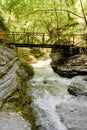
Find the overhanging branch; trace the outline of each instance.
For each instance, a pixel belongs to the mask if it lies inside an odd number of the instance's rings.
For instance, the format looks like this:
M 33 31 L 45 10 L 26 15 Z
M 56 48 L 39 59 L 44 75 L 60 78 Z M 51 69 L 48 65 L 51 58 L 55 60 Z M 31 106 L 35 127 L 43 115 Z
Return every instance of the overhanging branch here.
M 36 13 L 41 11 L 46 12 L 55 12 L 55 10 L 60 12 L 64 11 L 62 12 L 68 12 L 80 18 L 84 19 L 85 18 L 81 16 L 76 13 L 73 12 L 69 10 L 61 9 L 49 9 L 45 10 L 36 10 L 32 11 L 32 12 L 20 17 L 20 18 L 28 16 Z

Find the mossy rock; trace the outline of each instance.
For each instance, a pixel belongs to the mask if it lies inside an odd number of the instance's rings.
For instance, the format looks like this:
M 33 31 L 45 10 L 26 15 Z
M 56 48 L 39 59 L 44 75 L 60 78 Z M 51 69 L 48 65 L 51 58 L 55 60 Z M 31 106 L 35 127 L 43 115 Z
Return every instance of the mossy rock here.
M 32 78 L 34 74 L 34 72 L 33 67 L 26 62 L 25 61 L 21 61 L 17 64 L 19 64 L 19 70 L 17 72 L 19 76 L 19 78 L 20 76 L 22 80 L 28 80 Z

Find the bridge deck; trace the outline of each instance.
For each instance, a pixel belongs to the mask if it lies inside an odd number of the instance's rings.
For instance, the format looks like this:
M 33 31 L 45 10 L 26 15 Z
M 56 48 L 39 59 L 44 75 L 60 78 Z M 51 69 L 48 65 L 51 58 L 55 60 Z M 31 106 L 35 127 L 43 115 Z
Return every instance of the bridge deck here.
M 17 47 L 27 47 L 25 48 L 29 47 L 27 48 L 31 47 L 30 48 L 34 47 L 45 48 L 53 48 L 64 47 L 64 49 L 67 45 L 67 47 L 71 47 L 75 45 L 76 45 L 76 47 L 86 46 L 82 48 L 85 48 L 87 45 L 87 40 L 84 39 L 87 39 L 87 34 L 58 34 L 58 32 L 57 32 L 51 36 L 47 35 L 49 34 L 41 33 L 36 33 L 28 32 L 22 33 L 18 32 L 20 33 L 16 32 L 11 32 L 7 34 L 0 34 L 0 40 L 3 39 L 6 44 L 6 45 L 10 46 L 13 45 Z
M 64 48 L 73 47 L 73 45 L 64 45 L 52 44 L 54 45 L 50 44 L 33 44 L 23 43 L 25 44 L 21 43 L 23 44 L 17 43 L 6 43 L 7 46 L 13 46 L 11 45 L 18 47 L 22 47 L 31 48 L 35 47 L 33 48 L 62 48 L 63 47 Z

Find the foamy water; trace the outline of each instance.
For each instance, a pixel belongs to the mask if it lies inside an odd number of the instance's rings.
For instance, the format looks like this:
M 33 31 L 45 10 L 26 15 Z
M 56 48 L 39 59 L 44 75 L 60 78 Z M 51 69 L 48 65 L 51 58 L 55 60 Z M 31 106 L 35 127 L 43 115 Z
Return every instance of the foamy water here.
M 36 123 L 39 127 L 39 130 L 67 130 L 66 126 L 61 122 L 60 118 L 56 112 L 56 106 L 57 106 L 64 102 L 68 102 L 68 101 L 71 97 L 67 94 L 66 87 L 70 84 L 70 80 L 66 78 L 62 78 L 53 72 L 52 68 L 51 70 L 49 63 L 50 65 L 51 60 L 47 60 L 49 61 L 40 61 L 36 64 L 33 64 L 33 67 L 35 67 L 35 75 L 33 79 L 29 82 L 30 92 L 30 93 L 33 98 L 32 108 L 36 111 Z
M 56 104 L 57 106 L 61 104 L 59 103 L 66 102 L 68 99 L 68 97 L 63 98 L 65 99 L 57 98 L 54 96 L 51 95 L 51 93 L 50 95 L 48 91 L 44 90 L 44 91 L 33 93 L 34 95 L 34 99 L 35 97 L 33 105 L 34 109 L 38 112 L 37 119 L 36 121 L 37 125 L 41 125 L 42 126 L 41 130 L 45 130 L 43 129 L 48 130 L 67 130 L 67 129 L 63 123 L 61 121 L 59 116 L 57 115 L 56 110 Z M 40 95 L 42 96 L 37 96 Z
M 33 63 L 32 66 L 36 68 L 47 67 L 50 65 L 51 61 L 51 59 L 47 59 L 49 60 L 43 61 L 39 60 L 41 61 L 37 61 L 37 63 Z

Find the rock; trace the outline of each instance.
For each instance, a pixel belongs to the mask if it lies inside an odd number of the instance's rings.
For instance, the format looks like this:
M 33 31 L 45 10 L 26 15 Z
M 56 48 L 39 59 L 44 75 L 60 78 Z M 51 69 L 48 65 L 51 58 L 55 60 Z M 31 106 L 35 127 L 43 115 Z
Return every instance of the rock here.
M 80 89 L 75 87 L 69 86 L 68 88 L 68 92 L 72 95 L 77 96 L 82 95 L 87 96 L 87 92 L 84 92 L 84 91 Z
M 72 95 L 77 96 L 82 96 L 80 95 L 87 96 L 87 80 L 86 82 L 87 76 L 75 76 L 77 77 L 73 77 L 69 86 L 68 87 L 67 91 Z
M 66 126 L 68 130 L 87 130 L 87 106 L 84 104 L 87 103 L 87 98 L 85 99 L 75 97 L 74 99 L 70 100 L 69 101 L 65 103 L 61 103 L 58 108 L 58 106 L 57 105 L 56 112 L 58 116 L 59 116 L 62 123 Z
M 11 91 L 13 91 L 13 88 L 14 90 L 17 86 L 16 76 L 16 72 L 18 68 L 17 64 L 15 64 L 15 63 L 17 59 L 16 54 L 12 51 L 14 50 L 11 50 L 5 47 L 0 47 L 0 101 L 4 100 L 6 98 L 10 95 Z
M 32 127 L 33 115 L 29 105 L 31 101 L 29 100 L 31 100 L 28 94 L 27 93 L 27 80 L 28 82 L 30 78 L 31 79 L 34 74 L 33 68 L 25 62 L 24 61 L 20 61 L 16 55 L 16 54 L 13 50 L 6 47 L 0 46 L 0 130 L 14 129 L 15 130 L 30 130 L 30 122 Z M 29 120 L 29 114 L 25 115 L 27 114 L 24 114 L 24 109 L 26 106 L 26 111 L 28 111 L 28 113 L 32 113 L 30 115 L 32 115 L 32 119 L 31 119 L 29 124 Z M 28 121 L 25 121 L 25 117 L 28 120 Z M 36 130 L 35 127 L 34 129 Z M 33 124 L 34 126 L 34 123 Z
M 20 113 L 12 112 L 7 112 L 9 113 L 3 112 L 1 112 L 0 115 L 0 130 L 13 130 L 11 129 L 16 130 L 32 130 L 30 128 L 30 124 L 26 121 L 24 119 L 21 115 Z
M 55 54 L 52 56 L 52 61 L 51 65 L 54 71 L 55 72 L 59 74 L 61 76 L 71 78 L 78 75 L 87 75 L 87 55 L 83 54 L 79 54 L 72 56 L 71 56 L 64 58 L 58 58 L 60 56 L 57 56 L 57 54 Z M 55 59 L 55 55 L 56 55 L 57 58 L 56 58 L 56 61 Z
M 76 76 L 76 77 L 74 77 L 71 79 L 71 82 L 68 88 L 68 92 L 69 92 L 69 94 L 71 94 L 71 95 L 66 95 L 69 96 L 68 100 L 66 102 L 63 102 L 62 103 L 56 106 L 56 111 L 61 120 L 61 121 L 67 127 L 68 130 L 87 130 L 87 105 L 86 105 L 87 104 L 87 76 Z M 73 95 L 72 97 L 71 95 Z

